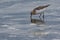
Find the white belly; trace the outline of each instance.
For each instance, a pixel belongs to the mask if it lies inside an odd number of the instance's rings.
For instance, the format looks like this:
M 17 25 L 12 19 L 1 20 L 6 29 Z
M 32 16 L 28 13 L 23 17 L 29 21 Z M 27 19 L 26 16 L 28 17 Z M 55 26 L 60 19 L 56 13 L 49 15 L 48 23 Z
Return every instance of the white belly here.
M 38 14 L 43 13 L 45 9 L 41 9 L 43 10 L 36 10 L 37 15 Z

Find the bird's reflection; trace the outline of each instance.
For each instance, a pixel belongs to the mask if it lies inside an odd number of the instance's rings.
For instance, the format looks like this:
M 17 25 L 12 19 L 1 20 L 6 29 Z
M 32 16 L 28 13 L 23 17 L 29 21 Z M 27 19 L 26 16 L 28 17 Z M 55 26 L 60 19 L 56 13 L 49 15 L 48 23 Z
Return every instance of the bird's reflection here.
M 42 36 L 44 36 L 48 34 L 48 33 L 43 30 L 39 29 L 35 29 L 30 32 L 30 33 L 35 36 L 37 37 Z M 36 19 L 31 18 L 31 23 L 37 24 L 38 25 L 45 24 L 44 16 L 40 16 L 39 19 L 35 18 Z M 41 28 L 43 28 L 42 26 Z
M 32 29 L 32 32 L 29 32 L 33 34 L 32 35 L 39 37 L 40 36 L 44 36 L 48 35 L 49 32 L 44 32 L 46 31 L 38 29 L 36 30 L 35 28 L 34 32 Z
M 31 23 L 40 24 L 38 25 L 43 24 L 45 23 L 44 20 L 40 19 L 32 19 L 31 17 Z

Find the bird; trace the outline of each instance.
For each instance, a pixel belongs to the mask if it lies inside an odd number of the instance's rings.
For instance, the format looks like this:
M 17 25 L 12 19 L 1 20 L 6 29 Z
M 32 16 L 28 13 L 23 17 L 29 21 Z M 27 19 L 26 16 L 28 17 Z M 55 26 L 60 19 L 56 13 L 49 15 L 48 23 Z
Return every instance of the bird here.
M 32 15 L 35 15 L 37 14 L 36 11 L 39 10 L 43 9 L 49 6 L 50 6 L 50 4 L 46 4 L 48 5 L 39 6 L 35 8 L 32 10 L 30 15 L 31 15 L 30 17 L 32 18 Z M 40 15 L 41 17 L 41 14 Z M 43 16 L 44 18 L 44 15 Z

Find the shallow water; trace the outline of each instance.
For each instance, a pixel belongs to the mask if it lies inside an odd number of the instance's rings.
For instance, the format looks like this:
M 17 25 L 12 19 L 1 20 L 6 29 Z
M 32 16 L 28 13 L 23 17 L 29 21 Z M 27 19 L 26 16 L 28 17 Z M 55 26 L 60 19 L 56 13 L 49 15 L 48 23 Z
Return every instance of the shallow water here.
M 3 17 L 0 18 L 0 38 L 1 40 L 40 40 L 41 39 L 41 40 L 52 40 L 53 39 L 56 38 L 56 39 L 59 39 L 60 38 L 60 33 L 59 33 L 60 27 L 59 26 L 60 26 L 60 20 L 58 20 L 59 19 L 59 16 L 57 17 L 56 16 L 53 16 L 53 17 L 50 15 L 51 16 L 45 15 L 44 21 L 42 20 L 38 16 L 37 17 L 36 16 L 34 16 L 32 18 L 35 18 L 35 19 L 30 19 L 30 14 L 27 13 L 25 13 L 25 16 L 24 13 L 17 13 L 17 15 L 16 14 L 7 14 L 5 15 L 6 14 L 2 15 Z M 50 18 L 50 16 L 52 17 Z M 37 18 L 37 19 L 36 19 Z M 31 21 L 32 20 L 32 21 Z
M 24 0 L 23 1 L 15 0 L 15 1 L 12 1 L 12 0 L 8 2 L 7 2 L 7 0 L 6 1 L 0 1 L 2 2 L 0 5 L 5 6 L 5 7 L 2 7 L 0 8 L 0 40 L 60 40 L 60 11 L 59 11 L 60 9 L 59 9 L 60 8 L 58 4 L 59 2 L 55 0 L 48 1 L 48 0 L 44 1 L 44 0 L 38 1 L 36 2 L 36 0 L 34 2 L 33 1 L 31 1 L 30 2 L 26 0 L 27 1 L 27 3 L 26 2 L 24 2 Z M 41 4 L 40 5 L 50 2 L 49 3 L 53 3 L 53 5 L 50 7 L 49 8 L 47 8 L 47 10 L 44 11 L 45 14 L 44 14 L 44 20 L 39 18 L 39 15 L 33 15 L 32 19 L 30 18 L 30 13 L 31 11 L 30 8 L 32 9 L 34 6 L 37 6 L 37 4 L 39 5 L 39 2 L 41 2 Z M 9 3 L 9 5 L 6 4 L 2 5 L 2 3 Z M 35 3 L 35 5 L 34 6 L 30 6 L 33 5 L 33 3 Z M 22 5 L 19 3 L 24 2 L 24 3 L 22 3 Z M 56 5 L 58 6 L 58 8 L 56 8 Z M 20 7 L 24 9 L 19 9 Z M 26 5 L 23 4 L 25 3 Z M 33 2 L 32 4 L 31 2 Z M 54 3 L 56 3 L 56 5 Z M 51 7 L 53 7 L 52 9 Z M 11 2 L 11 5 L 10 2 Z M 29 4 L 26 4 L 29 3 Z M 45 2 L 43 3 L 43 2 Z M 14 5 L 12 6 L 12 5 Z M 54 7 L 55 6 L 55 8 Z M 19 11 L 20 10 L 20 12 Z M 52 1 L 52 2 L 51 2 Z M 36 2 L 36 3 L 35 2 Z M 19 4 L 20 4 L 20 5 Z M 17 6 L 16 6 L 17 5 Z M 24 8 L 23 7 L 24 7 Z M 27 9 L 26 9 L 27 8 Z M 55 8 L 56 8 L 56 9 Z M 16 10 L 15 10 L 16 9 Z M 25 10 L 24 10 L 25 9 Z M 8 11 L 7 11 L 8 10 Z M 14 10 L 14 11 L 13 10 Z M 17 11 L 18 10 L 18 11 Z M 22 10 L 22 11 L 21 11 Z

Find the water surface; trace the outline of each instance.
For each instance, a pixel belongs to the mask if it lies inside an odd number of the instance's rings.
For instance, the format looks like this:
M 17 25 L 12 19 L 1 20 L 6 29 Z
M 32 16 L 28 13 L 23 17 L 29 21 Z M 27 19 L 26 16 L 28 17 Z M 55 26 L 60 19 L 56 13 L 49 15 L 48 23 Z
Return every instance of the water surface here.
M 12 0 L 14 1 L 10 0 L 6 1 L 8 0 L 3 1 L 5 0 L 1 0 L 0 5 L 1 5 L 0 8 L 0 40 L 60 40 L 60 10 L 59 12 L 60 8 L 59 2 L 60 4 L 59 0 L 45 0 L 47 1 L 43 0 L 37 0 L 39 1 L 35 0 L 29 0 L 31 1 L 25 0 L 27 1 L 23 0 L 14 0 L 16 1 Z M 40 5 L 45 5 L 46 4 L 51 4 L 51 6 L 47 8 L 44 12 L 45 13 L 44 16 L 44 20 L 40 19 L 39 16 L 40 15 L 33 15 L 32 20 L 30 17 L 30 13 L 33 8 Z

